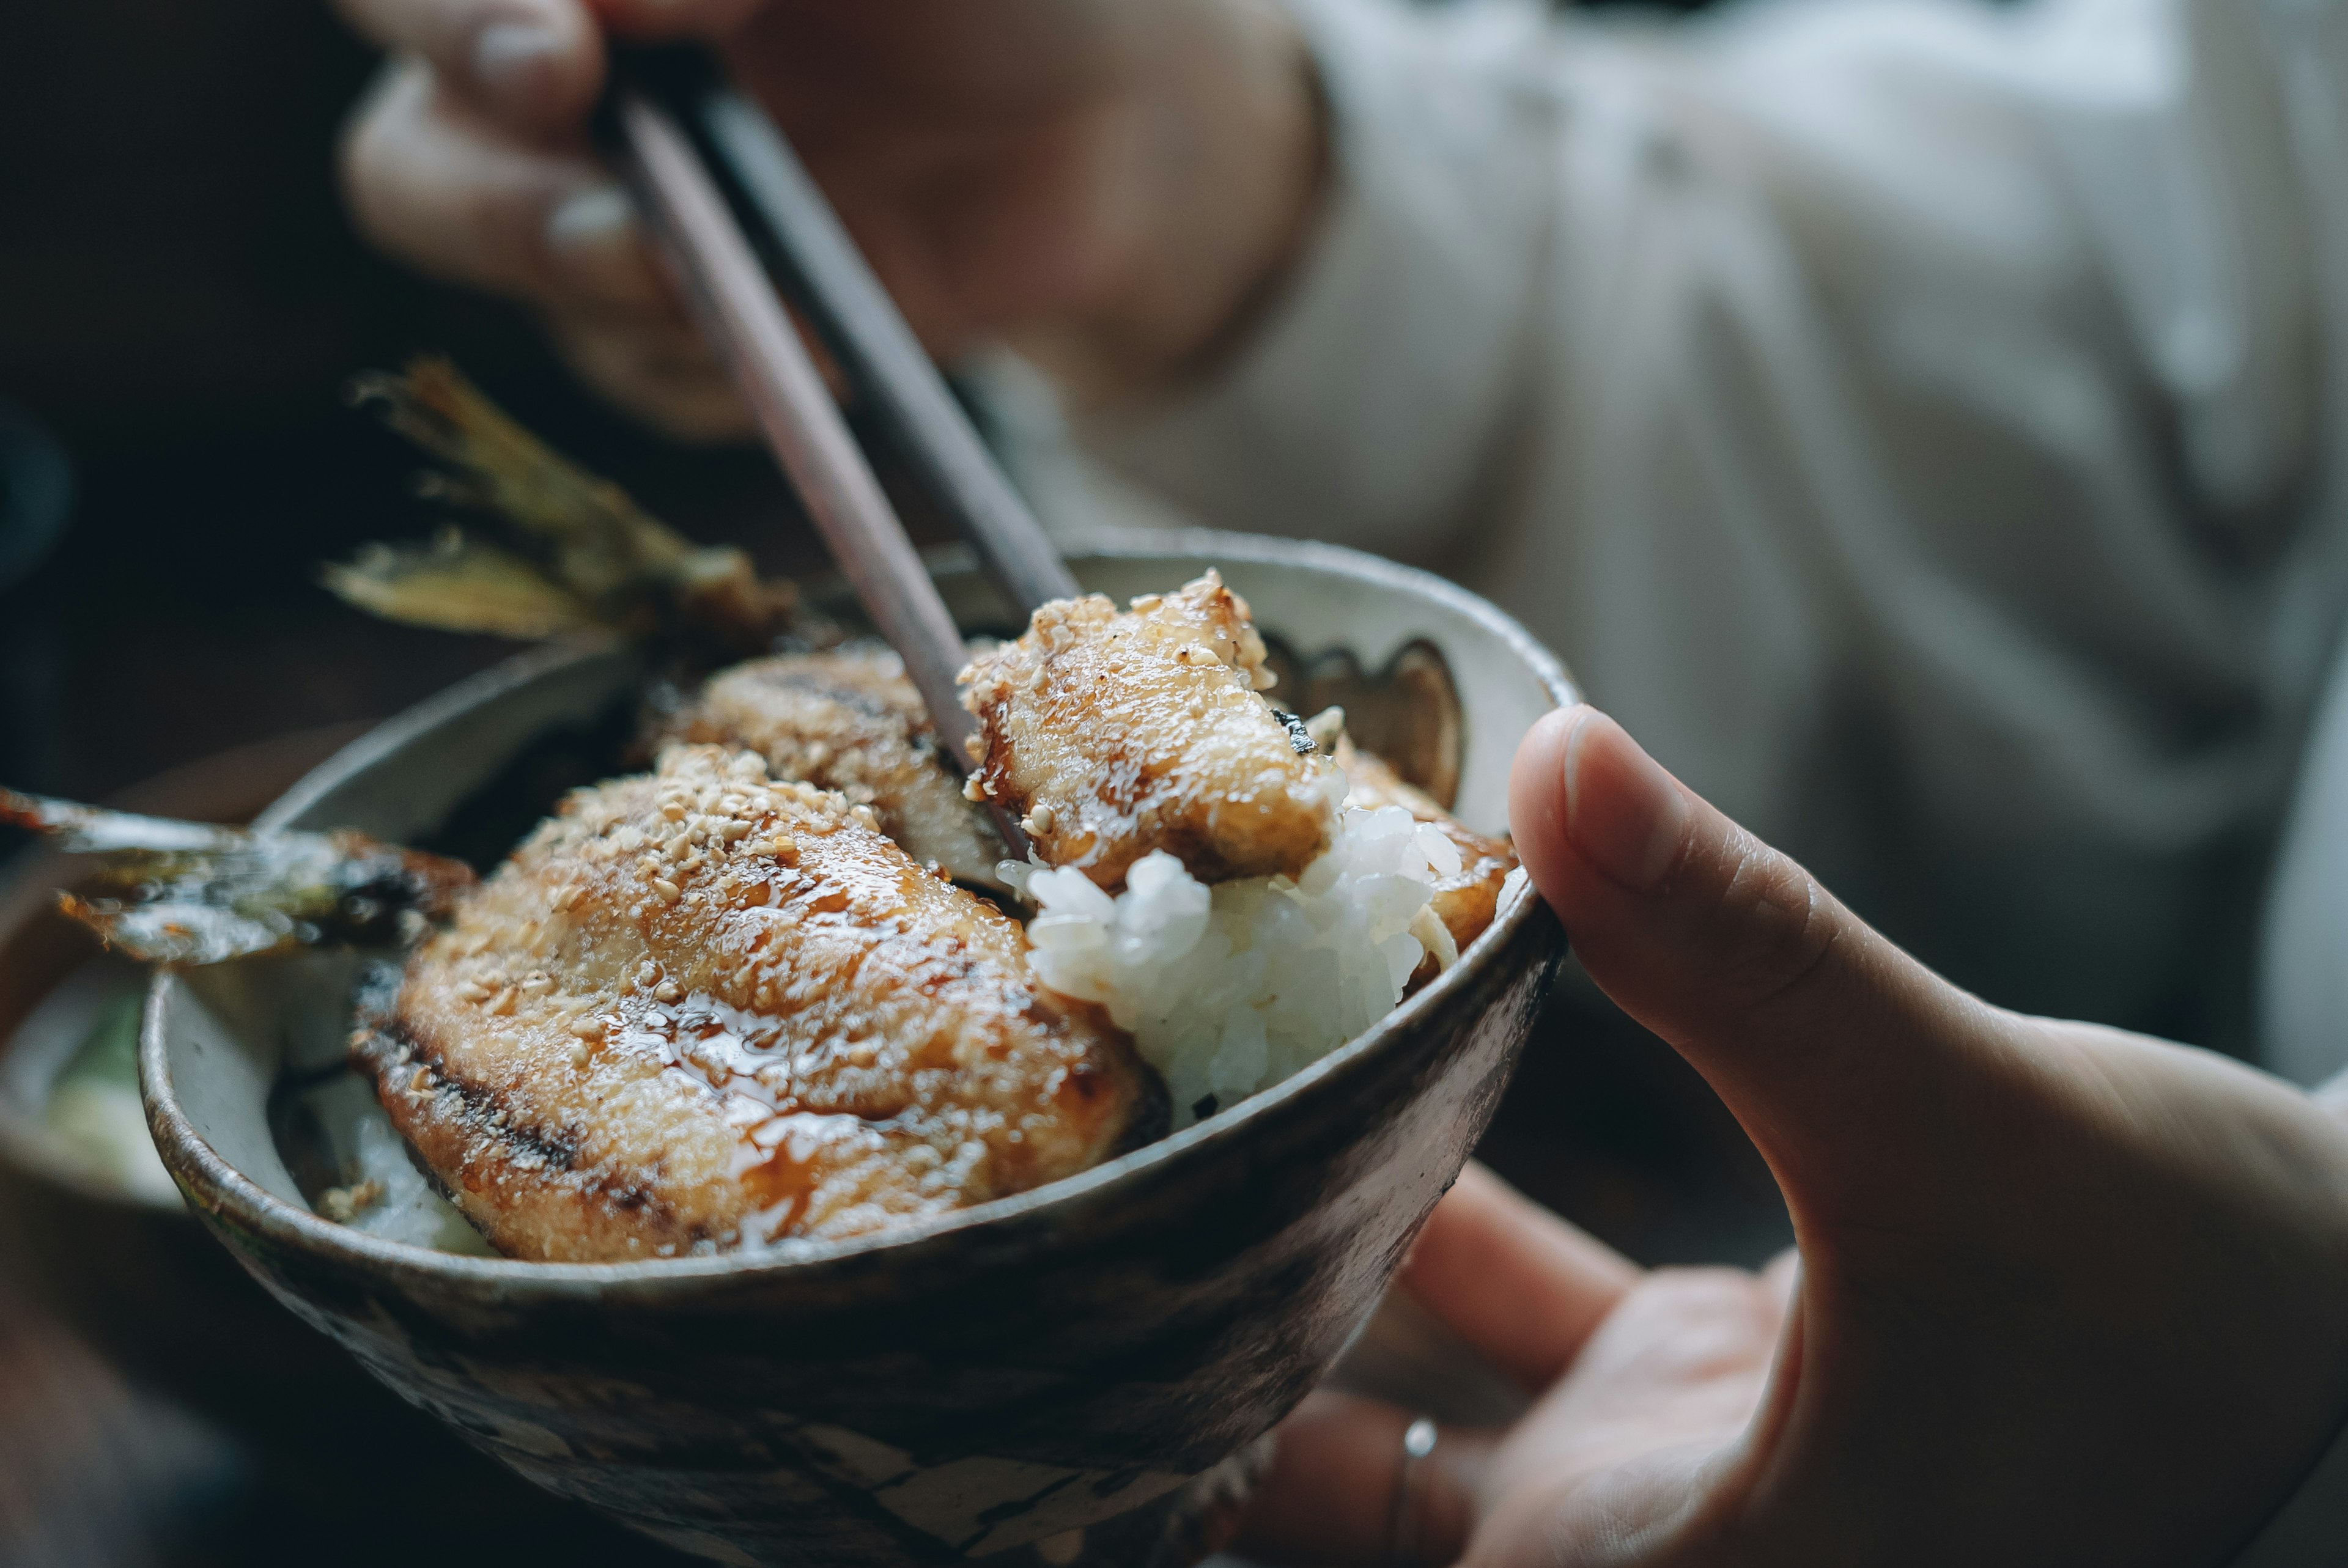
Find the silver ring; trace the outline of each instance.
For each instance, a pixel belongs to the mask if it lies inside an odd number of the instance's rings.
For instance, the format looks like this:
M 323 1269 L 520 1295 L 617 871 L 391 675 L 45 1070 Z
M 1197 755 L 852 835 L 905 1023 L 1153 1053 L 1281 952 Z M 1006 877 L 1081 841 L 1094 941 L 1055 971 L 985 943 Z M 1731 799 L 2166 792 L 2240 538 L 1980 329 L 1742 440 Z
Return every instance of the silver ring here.
M 1422 1561 L 1417 1553 L 1419 1530 L 1418 1470 L 1421 1462 L 1431 1455 L 1437 1441 L 1437 1430 L 1434 1420 L 1421 1416 L 1409 1423 L 1403 1435 L 1395 1501 L 1391 1511 L 1387 1558 L 1397 1568 L 1421 1568 Z

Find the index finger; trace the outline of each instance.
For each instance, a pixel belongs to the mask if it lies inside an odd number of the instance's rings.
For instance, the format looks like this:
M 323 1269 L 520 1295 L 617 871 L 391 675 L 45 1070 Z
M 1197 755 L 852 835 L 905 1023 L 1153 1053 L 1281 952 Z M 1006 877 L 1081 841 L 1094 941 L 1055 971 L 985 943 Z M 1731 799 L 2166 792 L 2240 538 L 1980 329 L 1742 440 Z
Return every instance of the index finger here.
M 1519 1194 L 1481 1164 L 1470 1163 L 1431 1215 L 1400 1276 L 1400 1284 L 1482 1356 L 1529 1390 L 1544 1388 L 1562 1374 L 1600 1324 L 1642 1275 L 1640 1269 L 1621 1255 Z
M 602 30 L 580 0 L 335 0 L 338 9 L 354 28 L 394 52 L 419 56 L 433 65 L 437 76 L 479 110 L 510 128 L 541 138 L 573 136 L 583 127 L 602 85 L 606 67 Z

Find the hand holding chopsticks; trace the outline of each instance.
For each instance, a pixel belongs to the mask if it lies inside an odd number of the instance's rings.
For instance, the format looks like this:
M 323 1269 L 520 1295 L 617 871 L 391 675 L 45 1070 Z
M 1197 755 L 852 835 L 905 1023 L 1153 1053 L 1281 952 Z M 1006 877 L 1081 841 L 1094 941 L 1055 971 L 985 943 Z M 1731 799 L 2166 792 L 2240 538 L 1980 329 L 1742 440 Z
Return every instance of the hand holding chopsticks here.
M 761 251 L 784 272 L 854 384 L 873 397 L 925 478 L 962 524 L 1019 610 L 1076 589 L 1035 518 L 1014 491 L 778 132 L 747 101 L 724 90 L 705 60 L 674 52 L 623 60 L 602 130 L 669 250 L 705 330 L 727 358 L 757 424 L 880 632 L 897 650 L 930 712 L 939 739 L 959 766 L 969 766 L 973 722 L 960 705 L 954 678 L 966 658 L 961 635 L 798 335 L 761 260 Z M 995 820 L 1014 857 L 1024 857 L 1027 845 L 1015 821 L 996 809 Z

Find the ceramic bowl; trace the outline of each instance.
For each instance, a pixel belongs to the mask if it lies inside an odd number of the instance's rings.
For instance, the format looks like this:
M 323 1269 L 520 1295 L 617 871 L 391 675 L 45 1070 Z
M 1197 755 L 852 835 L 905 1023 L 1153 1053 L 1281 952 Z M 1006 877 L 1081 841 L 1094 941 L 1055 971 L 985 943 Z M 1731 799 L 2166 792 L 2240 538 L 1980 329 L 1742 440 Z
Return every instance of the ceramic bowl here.
M 268 1289 L 389 1385 L 527 1476 L 674 1545 L 723 1562 L 817 1565 L 1172 1560 L 1142 1532 L 1169 1494 L 1259 1439 L 1316 1383 L 1371 1311 L 1414 1235 L 1485 1128 L 1564 955 L 1555 918 L 1528 894 L 1515 897 L 1457 965 L 1372 1030 L 1296 1077 L 1198 1125 L 1075 1178 L 887 1236 L 758 1255 L 580 1266 L 451 1256 L 376 1240 L 313 1214 L 272 1136 L 269 1102 L 285 1064 L 339 1050 L 345 968 L 325 955 L 157 978 L 146 1018 L 140 1074 L 159 1152 L 202 1219 Z M 1503 827 L 1507 766 L 1524 729 L 1574 692 L 1559 663 L 1497 610 L 1433 577 L 1334 548 L 1222 535 L 1129 535 L 1070 553 L 1079 580 L 1119 599 L 1175 585 L 1214 565 L 1252 603 L 1259 622 L 1303 652 L 1345 645 L 1370 669 L 1421 638 L 1444 654 L 1464 701 L 1458 811 L 1473 826 Z M 425 840 L 550 731 L 589 731 L 643 679 L 624 652 L 547 649 L 455 689 L 356 743 L 281 801 L 263 821 Z M 965 630 L 1002 630 L 1010 620 L 974 570 L 947 561 L 937 578 Z

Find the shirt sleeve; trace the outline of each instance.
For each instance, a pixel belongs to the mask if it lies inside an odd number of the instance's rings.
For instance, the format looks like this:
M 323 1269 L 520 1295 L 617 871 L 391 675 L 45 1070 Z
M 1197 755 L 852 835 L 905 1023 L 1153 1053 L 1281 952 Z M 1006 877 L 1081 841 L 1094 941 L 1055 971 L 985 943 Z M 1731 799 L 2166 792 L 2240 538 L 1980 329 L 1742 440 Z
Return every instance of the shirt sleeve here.
M 1210 525 L 1246 531 L 1331 537 L 1391 554 L 1421 555 L 1468 513 L 1493 434 L 1521 390 L 1527 322 L 1540 312 L 1536 261 L 1558 214 L 1546 169 L 1554 150 L 1554 96 L 1526 57 L 1547 47 L 1547 24 L 1530 7 L 1478 5 L 1425 15 L 1356 0 L 1298 0 L 1291 6 L 1316 56 L 1332 135 L 1331 191 L 1311 252 L 1236 360 L 1192 395 L 1139 413 L 1092 418 L 1080 430 L 1086 445 L 1128 474 L 1172 497 Z
M 2290 152 L 2330 159 L 2340 149 L 2334 73 L 2309 64 L 2338 54 L 2339 6 L 2312 0 L 2060 0 L 1997 14 L 1985 5 L 1847 0 L 1747 4 L 1676 34 L 1571 22 L 1508 1 L 1406 9 L 1377 0 L 1288 0 L 1318 59 L 1334 135 L 1334 188 L 1320 241 L 1245 353 L 1191 396 L 1086 425 L 1088 445 L 1223 526 L 1322 532 L 1336 522 L 1369 546 L 1415 545 L 1473 510 L 1500 427 L 1548 391 L 1532 345 L 1574 312 L 1576 280 L 1545 266 L 1581 179 L 1668 182 L 1668 157 L 1605 169 L 1605 152 L 1680 132 L 1747 139 L 1750 191 L 1852 261 L 1881 244 L 1847 220 L 1990 221 L 2013 243 L 2075 242 L 2090 250 L 2129 365 L 2172 405 L 2193 478 L 2219 510 L 2241 514 L 2272 498 L 2305 461 L 2312 377 L 2309 260 L 2312 221 Z M 2063 211 L 1953 211 L 1964 202 L 2051 199 Z M 1890 274 L 1912 283 L 1945 282 L 1928 268 Z

